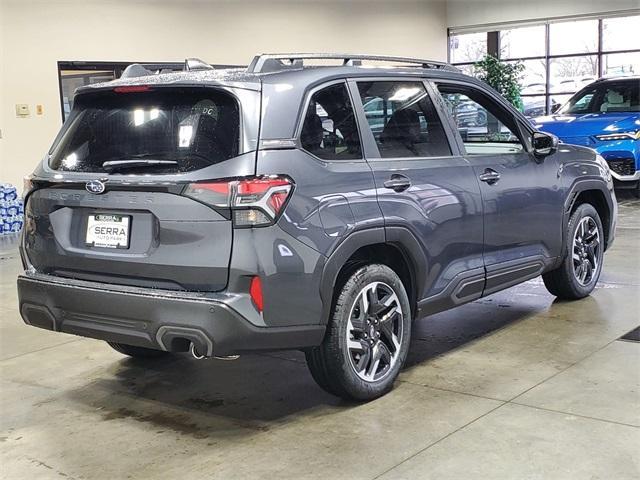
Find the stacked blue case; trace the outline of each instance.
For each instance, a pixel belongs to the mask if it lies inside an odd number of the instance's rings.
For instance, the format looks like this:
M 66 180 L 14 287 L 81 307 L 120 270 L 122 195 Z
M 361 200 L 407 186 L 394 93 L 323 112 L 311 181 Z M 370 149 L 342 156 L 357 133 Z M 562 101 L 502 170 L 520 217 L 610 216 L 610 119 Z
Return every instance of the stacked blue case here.
M 24 207 L 22 199 L 18 197 L 16 187 L 10 184 L 0 184 L 0 234 L 5 235 L 9 235 L 15 233 L 20 232 L 23 226 L 24 220 Z

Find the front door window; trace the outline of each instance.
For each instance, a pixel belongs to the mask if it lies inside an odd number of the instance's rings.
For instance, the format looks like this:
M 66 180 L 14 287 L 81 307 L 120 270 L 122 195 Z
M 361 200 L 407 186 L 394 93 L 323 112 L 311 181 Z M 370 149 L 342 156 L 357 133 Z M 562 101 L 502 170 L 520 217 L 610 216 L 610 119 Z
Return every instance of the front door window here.
M 525 150 L 512 116 L 498 107 L 495 102 L 479 91 L 463 86 L 440 85 L 438 89 L 453 119 L 469 155 L 504 154 L 510 154 L 519 153 Z

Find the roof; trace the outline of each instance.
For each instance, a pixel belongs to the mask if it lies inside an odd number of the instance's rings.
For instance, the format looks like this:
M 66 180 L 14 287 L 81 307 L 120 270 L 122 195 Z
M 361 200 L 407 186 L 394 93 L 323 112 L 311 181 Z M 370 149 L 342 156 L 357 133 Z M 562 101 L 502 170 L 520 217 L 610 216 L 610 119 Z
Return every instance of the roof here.
M 597 79 L 594 83 L 608 82 L 613 81 L 617 81 L 634 80 L 640 82 L 640 75 L 614 75 L 610 76 L 604 76 Z
M 259 90 L 262 84 L 274 84 L 289 83 L 293 86 L 300 86 L 304 87 L 337 78 L 371 76 L 424 76 L 427 72 L 430 76 L 451 78 L 463 75 L 456 68 L 441 62 L 400 57 L 330 54 L 267 54 L 256 56 L 248 68 L 214 69 L 200 69 L 181 71 L 154 74 L 150 71 L 140 76 L 124 76 L 119 79 L 108 82 L 98 83 L 80 87 L 76 93 L 80 93 L 121 86 L 150 85 L 200 85 L 225 86 L 255 90 Z M 344 60 L 343 65 L 329 66 L 303 66 L 302 58 Z M 361 60 L 369 60 L 412 64 L 418 66 L 382 66 L 360 65 Z M 280 63 L 281 69 L 273 64 L 278 59 L 292 60 L 290 64 Z M 133 65 L 144 72 L 144 65 Z M 163 64 L 154 64 L 153 69 L 161 68 Z M 168 64 L 172 69 L 182 64 Z M 193 59 L 187 59 L 186 64 Z
M 122 86 L 151 85 L 200 85 L 204 84 L 217 85 L 224 85 L 234 87 L 260 90 L 260 80 L 258 76 L 254 74 L 247 73 L 245 69 L 237 68 L 236 69 L 206 70 L 181 71 L 118 79 L 107 82 L 102 82 L 84 86 L 77 89 L 77 93 L 85 93 L 91 91 Z
M 145 73 L 141 76 L 133 76 L 104 83 L 90 85 L 79 88 L 76 93 L 83 93 L 115 88 L 121 86 L 198 86 L 227 87 L 261 92 L 265 99 L 260 134 L 262 139 L 276 139 L 291 138 L 294 134 L 304 97 L 310 89 L 325 83 L 346 78 L 384 78 L 419 79 L 427 77 L 434 79 L 463 79 L 479 85 L 480 81 L 467 76 L 452 67 L 444 68 L 440 64 L 434 63 L 434 67 L 424 68 L 422 61 L 411 62 L 419 66 L 382 66 L 358 65 L 350 61 L 338 66 L 304 66 L 297 62 L 283 68 L 256 73 L 247 70 L 256 70 L 255 65 L 251 68 L 213 69 L 209 68 L 156 74 Z M 251 105 L 247 112 L 254 112 L 256 107 Z M 157 70 L 157 65 L 152 69 Z
M 351 67 L 333 66 L 331 67 L 308 67 L 268 73 L 249 73 L 243 69 L 230 69 L 163 73 L 154 75 L 118 79 L 107 82 L 95 83 L 78 88 L 78 93 L 107 88 L 122 86 L 149 85 L 195 85 L 200 84 L 221 85 L 259 90 L 261 83 L 276 84 L 287 82 L 313 84 L 334 78 L 378 76 L 398 76 L 396 75 L 424 77 L 427 72 L 429 76 L 445 78 L 468 77 L 462 73 L 458 72 L 410 67 L 381 67 L 357 66 Z

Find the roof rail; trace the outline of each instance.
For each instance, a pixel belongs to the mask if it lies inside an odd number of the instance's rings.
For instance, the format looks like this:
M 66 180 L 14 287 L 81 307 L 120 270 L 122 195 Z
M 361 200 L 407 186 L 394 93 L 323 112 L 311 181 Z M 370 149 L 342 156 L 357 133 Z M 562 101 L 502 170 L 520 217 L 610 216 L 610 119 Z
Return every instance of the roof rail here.
M 136 63 L 127 66 L 120 77 L 121 79 L 139 77 L 178 71 L 187 71 L 210 70 L 215 68 L 200 59 L 194 58 L 188 58 L 182 63 Z
M 286 53 L 282 54 L 261 54 L 254 57 L 247 69 L 248 73 L 266 73 L 290 69 L 298 69 L 304 67 L 304 60 L 342 60 L 344 66 L 359 66 L 363 60 L 371 61 L 392 62 L 414 65 L 423 68 L 439 69 L 451 71 L 459 71 L 456 67 L 444 62 L 406 57 L 401 57 L 381 55 L 351 54 L 323 53 Z

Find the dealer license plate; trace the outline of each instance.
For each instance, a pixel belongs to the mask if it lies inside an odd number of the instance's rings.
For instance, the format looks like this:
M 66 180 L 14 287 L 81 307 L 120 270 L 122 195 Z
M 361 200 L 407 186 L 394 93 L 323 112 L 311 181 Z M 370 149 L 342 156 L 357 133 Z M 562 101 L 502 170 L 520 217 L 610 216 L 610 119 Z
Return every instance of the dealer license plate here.
M 91 246 L 107 248 L 120 248 L 125 249 L 129 247 L 130 216 L 115 215 L 109 214 L 93 214 L 88 217 L 86 237 L 86 243 Z

